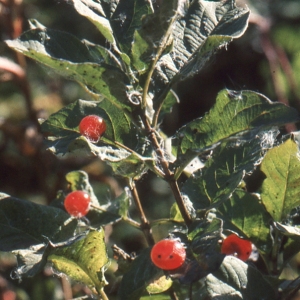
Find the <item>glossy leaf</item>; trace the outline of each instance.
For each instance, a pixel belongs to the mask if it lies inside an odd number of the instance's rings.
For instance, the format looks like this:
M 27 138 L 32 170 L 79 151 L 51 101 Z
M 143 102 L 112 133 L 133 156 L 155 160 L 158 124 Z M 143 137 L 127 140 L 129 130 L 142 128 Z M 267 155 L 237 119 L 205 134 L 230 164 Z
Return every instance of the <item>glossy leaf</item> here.
M 212 157 L 208 159 L 204 168 L 197 172 L 186 181 L 183 186 L 182 192 L 188 196 L 190 200 L 194 205 L 195 209 L 206 209 L 213 205 L 218 205 L 230 197 L 230 196 L 239 185 L 246 174 L 250 173 L 254 170 L 255 166 L 259 164 L 263 157 L 263 152 L 272 146 L 277 133 L 277 131 L 269 131 L 255 136 L 254 138 L 248 141 L 238 142 L 225 141 L 214 150 Z
M 62 76 L 78 81 L 86 87 L 89 92 L 103 96 L 116 105 L 121 106 L 121 102 L 123 107 L 129 109 L 129 102 L 126 93 L 126 84 L 128 80 L 127 76 L 118 68 L 112 65 L 106 64 L 107 57 L 103 58 L 101 63 L 101 57 L 94 58 L 94 52 L 90 53 L 88 46 L 72 35 L 60 31 L 36 28 L 23 33 L 17 40 L 6 41 L 7 45 L 17 51 L 53 69 Z
M 205 281 L 206 289 L 211 300 L 221 295 L 222 299 L 241 299 L 254 300 L 259 299 L 272 300 L 277 299 L 275 291 L 269 283 L 257 269 L 250 266 L 233 256 L 226 256 L 220 268 L 217 272 L 208 275 Z
M 233 194 L 218 210 L 224 221 L 224 228 L 234 230 L 238 229 L 238 231 L 242 232 L 244 236 L 250 239 L 260 251 L 260 252 L 268 254 L 272 248 L 272 242 L 270 234 L 270 216 L 267 212 L 260 199 L 254 194 L 250 194 L 245 191 L 238 189 Z
M 77 241 L 70 246 L 57 249 L 47 258 L 53 265 L 55 269 L 66 274 L 74 280 L 82 282 L 90 287 L 94 287 L 99 291 L 107 284 L 104 276 L 104 272 L 106 269 L 109 262 L 106 250 L 106 246 L 104 240 L 104 230 L 102 229 L 98 231 L 90 231 L 87 236 Z
M 272 102 L 264 96 L 252 91 L 245 91 L 237 92 L 229 90 L 223 90 L 217 95 L 216 103 L 210 111 L 203 118 L 199 118 L 189 123 L 178 131 L 176 135 L 178 140 L 178 153 L 184 154 L 191 151 L 200 153 L 207 149 L 215 147 L 221 140 L 229 138 L 234 139 L 241 139 L 243 134 L 250 133 L 252 137 L 261 130 L 275 126 L 281 125 L 292 122 L 296 122 L 299 118 L 297 111 L 280 103 Z
M 261 197 L 263 203 L 274 220 L 279 222 L 286 218 L 293 208 L 300 205 L 300 177 L 299 173 L 300 163 L 298 155 L 299 155 L 299 150 L 297 145 L 291 138 L 282 144 L 268 151 L 261 165 L 261 171 L 266 175 L 266 179 L 263 181 Z
M 132 262 L 131 268 L 123 277 L 120 285 L 118 294 L 120 299 L 125 300 L 136 300 L 140 299 L 141 294 L 145 291 L 146 288 L 155 277 L 160 274 L 161 270 L 154 266 L 150 258 L 150 249 L 148 248 L 141 252 L 137 258 Z

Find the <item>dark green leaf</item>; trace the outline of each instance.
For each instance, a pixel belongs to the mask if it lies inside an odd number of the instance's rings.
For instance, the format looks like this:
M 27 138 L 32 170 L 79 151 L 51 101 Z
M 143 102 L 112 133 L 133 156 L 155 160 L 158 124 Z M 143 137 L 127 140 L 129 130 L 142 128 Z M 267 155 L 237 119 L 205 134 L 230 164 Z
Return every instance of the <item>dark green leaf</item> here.
M 272 242 L 270 234 L 270 216 L 265 209 L 259 198 L 242 190 L 236 190 L 233 194 L 231 198 L 226 201 L 223 205 L 218 208 L 219 213 L 221 213 L 224 224 L 224 228 L 236 230 L 237 228 L 245 237 L 249 238 L 262 253 L 269 253 L 272 247 Z
M 263 181 L 261 197 L 263 203 L 268 211 L 275 221 L 282 221 L 290 213 L 292 209 L 300 205 L 300 177 L 299 173 L 300 163 L 298 156 L 299 154 L 298 145 L 292 140 L 290 139 L 282 144 L 268 151 L 261 165 L 261 170 L 266 175 L 266 179 Z
M 142 21 L 142 17 L 151 13 L 152 11 L 152 6 L 150 0 L 120 0 L 111 18 L 111 24 L 113 29 L 121 48 L 125 53 L 129 54 L 132 43 L 135 30 L 141 27 Z
M 217 272 L 208 275 L 205 281 L 207 291 L 211 299 L 220 299 L 224 300 L 239 299 L 255 300 L 259 299 L 272 300 L 277 299 L 275 291 L 269 283 L 257 269 L 250 266 L 233 256 L 226 256 L 220 268 Z
M 156 267 L 154 265 L 151 261 L 150 256 L 150 248 L 146 248 L 148 249 L 143 250 L 139 255 L 132 263 L 131 269 L 124 275 L 122 280 L 120 286 L 118 294 L 120 299 L 125 300 L 136 300 L 140 299 L 141 294 L 143 293 L 148 285 L 160 272 L 160 270 Z
M 178 142 L 178 153 L 187 153 L 187 151 L 200 152 L 213 147 L 222 140 L 230 137 L 237 139 L 241 139 L 241 134 L 249 133 L 252 137 L 260 130 L 287 123 L 299 121 L 299 117 L 297 111 L 280 103 L 272 102 L 267 98 L 262 95 L 252 91 L 245 91 L 237 92 L 229 90 L 223 90 L 217 95 L 216 103 L 209 113 L 202 118 L 196 119 L 180 129 L 177 134 Z
M 11 197 L 5 194 L 1 194 L 0 207 L 0 251 L 10 251 L 14 250 L 25 249 L 31 246 L 45 243 L 47 244 L 49 240 L 55 243 L 67 240 L 73 235 L 77 225 L 77 220 L 74 219 L 70 221 L 69 215 L 62 210 L 58 208 L 36 204 L 31 202 Z
M 79 240 L 67 247 L 60 248 L 53 250 L 52 254 L 47 259 L 54 264 L 55 269 L 66 274 L 74 280 L 82 282 L 90 287 L 96 287 L 98 292 L 107 284 L 104 275 L 106 269 L 109 262 L 106 250 L 106 247 L 104 239 L 104 230 L 102 229 L 98 231 L 90 231 L 87 236 Z
M 143 17 L 142 23 L 139 30 L 135 31 L 133 37 L 134 42 L 131 49 L 131 54 L 134 68 L 141 74 L 147 72 L 149 66 L 154 59 L 158 59 L 157 55 L 161 55 L 158 50 L 161 46 L 163 50 L 172 44 L 171 29 L 174 23 L 180 16 L 182 3 L 179 0 L 161 1 L 158 11 L 157 9 L 154 13 Z
M 173 79 L 173 82 L 193 75 L 201 70 L 213 54 L 220 48 L 226 46 L 231 39 L 238 37 L 243 34 L 247 27 L 249 15 L 249 10 L 246 8 L 237 8 L 232 0 L 213 2 L 199 0 L 195 1 L 181 3 L 180 9 L 181 17 L 175 24 L 172 34 L 173 40 L 173 46 L 171 52 L 161 57 L 156 67 L 156 86 L 164 86 Z M 177 78 L 172 78 L 177 74 Z
M 60 153 L 65 154 L 67 151 L 76 150 L 76 144 L 71 147 L 70 143 L 80 136 L 79 130 L 78 126 L 82 118 L 88 115 L 95 114 L 102 117 L 106 123 L 106 131 L 103 137 L 101 137 L 101 141 L 111 144 L 116 141 L 130 148 L 135 149 L 138 143 L 137 138 L 137 132 L 131 121 L 130 117 L 121 109 L 112 104 L 106 99 L 100 102 L 94 102 L 82 100 L 79 100 L 65 107 L 56 113 L 52 114 L 41 126 L 43 132 L 49 136 L 48 140 L 48 148 L 55 153 Z M 98 147 L 101 154 L 101 147 L 91 145 L 92 151 L 96 151 Z M 126 157 L 130 154 L 124 150 L 122 151 L 127 153 Z M 72 149 L 68 149 L 69 146 Z M 80 149 L 79 145 L 77 148 Z
M 206 209 L 212 205 L 218 205 L 222 202 L 228 199 L 241 182 L 246 173 L 250 173 L 254 170 L 255 166 L 259 164 L 263 156 L 264 151 L 271 147 L 272 147 L 277 132 L 271 131 L 259 134 L 249 141 L 241 142 L 233 142 L 229 141 L 221 143 L 214 151 L 212 157 L 208 159 L 204 168 L 203 168 L 188 179 L 183 185 L 182 192 L 187 195 L 194 205 L 195 209 Z

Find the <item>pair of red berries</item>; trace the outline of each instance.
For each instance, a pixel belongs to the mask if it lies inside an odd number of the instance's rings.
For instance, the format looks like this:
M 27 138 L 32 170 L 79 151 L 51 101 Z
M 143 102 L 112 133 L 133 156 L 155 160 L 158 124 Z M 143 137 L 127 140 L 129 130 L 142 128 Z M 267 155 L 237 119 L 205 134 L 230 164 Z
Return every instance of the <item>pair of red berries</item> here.
M 95 143 L 99 141 L 100 137 L 105 133 L 106 129 L 106 124 L 103 118 L 100 117 L 96 115 L 88 115 L 82 119 L 79 125 L 79 130 L 81 135 L 85 136 L 90 141 Z
M 173 270 L 178 268 L 182 266 L 185 261 L 186 257 L 186 251 L 182 243 L 175 239 L 166 239 L 160 241 L 154 245 L 151 251 L 151 259 L 154 264 L 159 268 L 165 270 Z M 250 241 L 239 238 L 236 234 L 232 234 L 225 238 L 221 247 L 221 253 L 228 255 L 233 255 L 245 262 L 249 257 L 252 251 L 252 245 Z

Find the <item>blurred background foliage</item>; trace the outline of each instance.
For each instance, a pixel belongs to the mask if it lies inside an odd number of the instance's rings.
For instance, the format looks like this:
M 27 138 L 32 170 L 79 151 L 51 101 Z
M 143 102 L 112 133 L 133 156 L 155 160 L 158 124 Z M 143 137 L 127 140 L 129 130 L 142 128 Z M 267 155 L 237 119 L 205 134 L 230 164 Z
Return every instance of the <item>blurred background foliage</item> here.
M 97 159 L 85 158 L 70 159 L 54 157 L 43 149 L 42 138 L 38 129 L 37 119 L 47 117 L 69 103 L 77 99 L 92 99 L 79 84 L 65 79 L 35 63 L 13 52 L 4 45 L 3 40 L 16 38 L 25 30 L 29 28 L 27 19 L 36 19 L 47 27 L 70 32 L 80 38 L 103 44 L 104 40 L 87 20 L 76 13 L 67 1 L 41 0 L 0 0 L 0 190 L 13 196 L 48 205 L 55 197 L 58 190 L 66 190 L 67 184 L 64 176 L 69 171 L 81 169 L 88 173 L 96 194 L 104 203 L 118 197 L 126 183 L 113 176 L 110 169 Z M 242 37 L 232 42 L 227 48 L 220 51 L 200 74 L 176 86 L 180 102 L 166 118 L 162 125 L 162 130 L 169 135 L 173 135 L 177 128 L 208 111 L 214 103 L 217 93 L 224 88 L 236 90 L 247 89 L 262 93 L 272 100 L 283 102 L 300 110 L 300 0 L 241 0 L 236 2 L 240 6 L 248 5 L 252 11 L 248 29 Z M 15 258 L 5 253 L 0 253 L 0 300 L 33 299 L 69 299 L 88 294 L 86 288 L 77 284 L 71 285 L 65 277 L 54 277 L 50 268 L 33 280 L 23 280 L 20 284 L 10 280 L 10 273 L 15 264 Z M 168 218 L 173 199 L 167 184 L 148 173 L 137 185 L 141 199 L 150 220 Z M 139 252 L 146 244 L 143 235 L 138 231 L 122 223 L 106 227 L 107 241 L 110 245 L 115 243 L 128 252 Z M 250 186 L 258 187 L 260 175 L 259 170 L 249 178 Z M 297 269 L 299 259 L 295 258 L 294 269 L 284 271 L 293 278 Z M 113 263 L 107 277 L 109 281 L 116 267 Z M 114 294 L 115 286 L 107 286 L 108 294 Z M 285 127 L 286 131 L 297 130 L 294 124 Z M 134 208 L 131 213 L 133 218 L 137 217 Z

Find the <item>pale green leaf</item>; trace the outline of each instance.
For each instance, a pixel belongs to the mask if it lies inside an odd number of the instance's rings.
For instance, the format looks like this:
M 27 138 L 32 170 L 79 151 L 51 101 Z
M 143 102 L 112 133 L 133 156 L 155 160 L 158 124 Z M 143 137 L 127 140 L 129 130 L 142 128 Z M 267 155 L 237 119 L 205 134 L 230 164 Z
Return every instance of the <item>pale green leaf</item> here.
M 66 274 L 74 280 L 82 282 L 90 287 L 94 287 L 99 291 L 107 284 L 104 275 L 106 269 L 109 262 L 106 250 L 104 230 L 102 229 L 98 231 L 90 231 L 87 236 L 67 247 L 55 249 L 48 259 L 53 265 L 55 269 Z
M 285 219 L 292 209 L 300 205 L 300 175 L 299 170 L 300 166 L 298 146 L 291 138 L 282 144 L 268 151 L 261 165 L 261 171 L 265 174 L 266 178 L 263 182 L 262 186 L 261 199 L 267 210 L 275 221 L 279 222 Z

